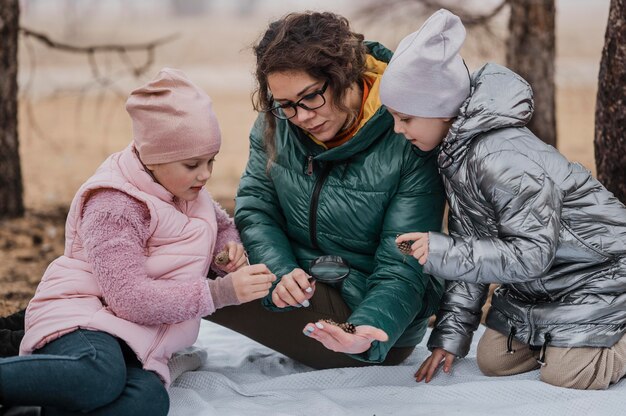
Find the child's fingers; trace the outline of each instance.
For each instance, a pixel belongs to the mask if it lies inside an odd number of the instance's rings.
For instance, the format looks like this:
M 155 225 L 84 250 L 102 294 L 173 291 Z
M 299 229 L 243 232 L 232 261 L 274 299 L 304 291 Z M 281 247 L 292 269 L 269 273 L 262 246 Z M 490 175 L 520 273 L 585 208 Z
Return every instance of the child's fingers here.
M 245 251 L 242 244 L 236 244 L 229 253 L 231 261 L 236 261 L 244 257 L 245 255 Z
M 396 239 L 396 243 L 399 243 L 407 241 L 415 241 L 419 240 L 425 236 L 423 235 L 428 235 L 427 233 L 417 232 L 413 232 L 411 233 L 407 233 L 399 235 Z
M 245 255 L 245 251 L 241 256 L 232 262 L 230 263 L 234 263 L 233 266 L 235 270 L 237 270 L 242 267 L 246 265 L 247 265 L 247 258 Z
M 269 288 L 263 288 L 265 289 L 260 288 L 256 289 L 251 287 L 250 292 L 250 300 L 253 300 L 262 298 L 266 296 L 270 293 Z
M 229 254 L 229 263 L 226 265 L 231 269 L 236 270 L 240 267 L 245 263 L 245 251 L 242 245 L 234 242 L 230 242 L 226 244 L 226 248 Z
M 447 354 L 444 361 L 443 371 L 446 373 L 449 373 L 452 367 L 454 361 L 456 357 L 452 354 Z
M 244 251 L 242 245 L 240 244 L 232 243 L 228 249 L 228 258 L 232 261 L 242 256 Z
M 425 379 L 428 384 L 432 378 L 434 373 L 439 366 L 443 359 L 446 355 L 445 351 L 441 349 L 435 349 L 431 355 L 424 361 L 416 373 L 415 372 L 416 381 L 420 382 Z
M 421 382 L 423 379 L 426 373 L 432 359 L 432 355 L 431 355 L 422 363 L 414 375 L 416 379 L 416 381 Z
M 437 355 L 435 355 L 429 365 L 426 373 L 425 382 L 427 383 L 431 381 L 434 375 L 441 364 L 442 362 L 442 357 Z
M 255 275 L 250 277 L 248 284 L 250 288 L 250 290 L 254 292 L 263 291 L 269 290 L 271 288 L 272 284 L 276 279 L 275 275 Z
M 267 267 L 265 264 L 253 264 L 255 265 L 246 266 L 247 268 L 246 272 L 249 274 L 271 274 L 271 272 Z
M 423 265 L 425 264 L 427 257 L 429 248 L 428 247 L 428 237 L 419 240 L 415 242 L 411 245 L 412 255 L 415 258 Z

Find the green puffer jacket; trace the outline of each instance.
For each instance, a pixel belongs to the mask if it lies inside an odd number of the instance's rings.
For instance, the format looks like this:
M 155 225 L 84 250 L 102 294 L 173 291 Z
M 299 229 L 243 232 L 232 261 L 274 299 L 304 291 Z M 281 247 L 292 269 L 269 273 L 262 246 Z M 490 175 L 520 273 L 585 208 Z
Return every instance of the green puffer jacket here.
M 380 107 L 351 140 L 341 146 L 327 150 L 313 142 L 302 130 L 285 120 L 278 120 L 275 134 L 276 156 L 268 175 L 266 154 L 263 143 L 264 115 L 259 116 L 250 134 L 250 157 L 240 183 L 236 200 L 235 220 L 251 262 L 266 264 L 278 278 L 298 267 L 309 273 L 309 263 L 318 256 L 331 254 L 343 257 L 350 265 L 351 271 L 341 287 L 342 296 L 352 311 L 349 321 L 357 325 L 371 325 L 385 331 L 389 337 L 389 342 L 374 342 L 368 352 L 353 356 L 361 361 L 382 362 L 392 346 L 413 346 L 420 342 L 426 330 L 428 317 L 436 312 L 443 292 L 443 282 L 425 274 L 417 261 L 399 252 L 394 241 L 397 234 L 414 231 L 440 231 L 445 201 L 434 154 L 421 152 L 393 130 L 393 119 L 384 107 Z M 392 53 L 377 43 L 367 43 L 370 53 L 378 60 L 388 62 Z M 271 310 L 284 310 L 275 307 L 269 296 L 262 301 Z

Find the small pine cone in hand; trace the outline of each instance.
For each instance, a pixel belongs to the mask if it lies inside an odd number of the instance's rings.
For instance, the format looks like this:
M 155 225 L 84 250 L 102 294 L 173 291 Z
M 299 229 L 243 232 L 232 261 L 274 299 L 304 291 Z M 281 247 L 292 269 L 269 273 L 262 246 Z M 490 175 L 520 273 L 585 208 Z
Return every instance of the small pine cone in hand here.
M 405 255 L 410 255 L 411 253 L 411 247 L 413 242 L 411 241 L 406 241 L 398 243 L 397 242 L 397 246 L 400 252 Z
M 227 250 L 223 250 L 216 255 L 214 260 L 215 264 L 222 266 L 224 266 L 229 263 L 229 253 Z

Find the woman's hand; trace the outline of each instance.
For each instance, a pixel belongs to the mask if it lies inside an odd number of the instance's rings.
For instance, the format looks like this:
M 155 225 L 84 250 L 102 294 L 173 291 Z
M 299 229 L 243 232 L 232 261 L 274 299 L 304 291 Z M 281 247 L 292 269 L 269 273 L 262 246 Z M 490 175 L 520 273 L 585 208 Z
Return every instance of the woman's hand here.
M 366 351 L 370 348 L 372 341 L 379 341 L 384 342 L 388 340 L 388 335 L 380 329 L 367 325 L 356 326 L 356 332 L 352 334 L 346 332 L 337 326 L 319 320 L 316 324 L 310 323 L 305 326 L 303 333 L 308 336 L 315 339 L 320 342 L 328 349 L 332 351 L 345 353 L 358 354 Z
M 241 303 L 247 302 L 264 297 L 269 294 L 269 290 L 276 277 L 264 264 L 256 264 L 243 267 L 231 273 L 230 272 L 236 296 Z
M 248 260 L 246 253 L 242 244 L 233 241 L 229 241 L 224 247 L 223 251 L 228 252 L 229 263 L 222 265 L 216 263 L 216 267 L 217 267 L 227 273 L 231 273 L 237 270 L 246 265 L 249 265 Z
M 420 382 L 425 379 L 426 383 L 430 382 L 438 367 L 443 363 L 443 370 L 446 374 L 450 372 L 455 359 L 455 355 L 441 348 L 435 348 L 427 359 L 423 362 L 418 370 L 415 374 L 416 381 Z
M 429 237 L 428 233 L 415 232 L 413 233 L 406 233 L 399 236 L 395 240 L 397 244 L 407 241 L 413 241 L 411 248 L 411 254 L 422 266 L 427 262 L 429 251 L 428 242 L 429 244 Z
M 297 268 L 283 276 L 272 292 L 272 301 L 277 307 L 282 308 L 289 306 L 298 307 L 302 306 L 307 307 L 310 305 L 309 300 L 314 294 L 315 290 L 315 281 L 309 281 L 310 276 L 301 269 Z

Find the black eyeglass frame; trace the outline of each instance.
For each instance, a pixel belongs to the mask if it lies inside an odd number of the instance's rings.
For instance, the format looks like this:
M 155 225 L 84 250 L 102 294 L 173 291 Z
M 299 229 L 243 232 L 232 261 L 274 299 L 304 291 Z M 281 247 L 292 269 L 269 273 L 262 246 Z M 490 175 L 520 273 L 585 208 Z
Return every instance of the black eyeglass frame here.
M 324 94 L 329 85 L 329 81 L 327 79 L 320 89 L 310 93 L 300 98 L 297 102 L 293 102 L 288 104 L 279 104 L 265 111 L 265 112 L 269 112 L 276 118 L 284 120 L 289 120 L 297 115 L 298 106 L 306 110 L 311 111 L 318 109 L 322 107 L 326 104 L 326 98 Z M 314 107 L 310 107 L 302 103 L 303 100 L 309 100 L 313 98 L 318 95 L 322 98 L 322 103 L 318 106 Z M 290 107 L 294 109 L 294 114 L 287 118 L 281 110 Z

